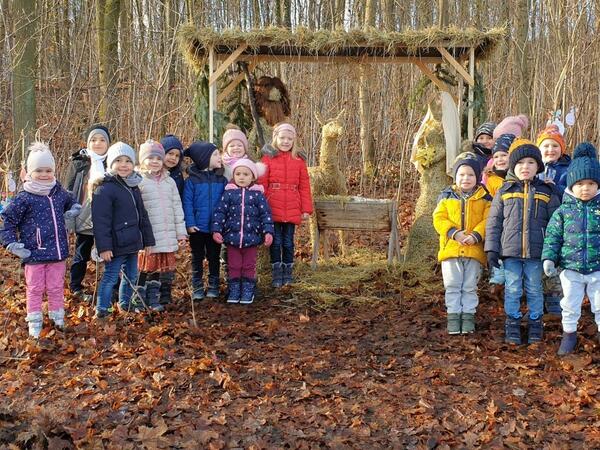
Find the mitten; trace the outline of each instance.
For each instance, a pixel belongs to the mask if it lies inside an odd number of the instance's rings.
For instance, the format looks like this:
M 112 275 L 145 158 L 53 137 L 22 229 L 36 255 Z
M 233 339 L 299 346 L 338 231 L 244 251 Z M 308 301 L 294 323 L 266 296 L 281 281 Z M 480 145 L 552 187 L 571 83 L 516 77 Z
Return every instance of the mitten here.
M 487 252 L 487 260 L 489 268 L 494 267 L 498 268 L 500 267 L 499 260 L 499 254 L 496 252 L 491 251 Z
M 216 243 L 221 244 L 223 243 L 223 237 L 221 234 L 221 233 L 216 232 L 214 233 L 213 234 L 213 239 Z
M 545 260 L 543 261 L 543 265 L 544 273 L 549 277 L 553 277 L 557 275 L 558 274 L 558 270 L 556 268 L 555 263 L 551 260 Z
M 76 218 L 80 214 L 82 207 L 80 204 L 76 203 L 68 210 L 64 214 L 65 219 L 72 219 Z
M 272 234 L 266 233 L 264 239 L 264 245 L 268 247 L 272 245 L 273 239 L 273 238 Z
M 91 251 L 91 255 L 90 256 L 91 260 L 97 263 L 101 263 L 105 261 L 100 257 L 96 247 L 93 247 Z
M 10 243 L 7 247 L 8 252 L 9 251 L 20 258 L 23 259 L 29 258 L 31 255 L 31 251 L 25 248 L 25 246 L 23 243 L 13 242 L 14 243 Z

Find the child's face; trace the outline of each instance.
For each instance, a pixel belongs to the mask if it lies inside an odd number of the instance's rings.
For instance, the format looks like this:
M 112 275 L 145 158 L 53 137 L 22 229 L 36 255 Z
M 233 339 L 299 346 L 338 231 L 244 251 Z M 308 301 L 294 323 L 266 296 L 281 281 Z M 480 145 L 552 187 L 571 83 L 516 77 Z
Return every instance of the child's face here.
M 165 153 L 164 167 L 165 166 L 169 169 L 170 169 L 177 166 L 179 162 L 180 158 L 180 151 L 177 149 L 172 149 Z
M 491 150 L 495 143 L 495 141 L 492 136 L 486 135 L 488 134 L 481 134 L 477 137 L 476 142 L 484 146 L 486 148 Z
M 89 149 L 98 155 L 103 156 L 107 152 L 108 148 L 108 143 L 103 135 L 97 133 L 93 135 L 89 143 Z
M 515 174 L 519 180 L 530 180 L 534 178 L 537 173 L 538 168 L 538 164 L 533 158 L 529 157 L 525 157 L 518 161 L 516 165 L 514 170 Z
M 509 154 L 505 152 L 499 151 L 495 153 L 494 153 L 493 157 L 494 165 L 495 168 L 501 170 L 506 170 L 508 169 L 509 161 Z
M 276 146 L 279 150 L 284 152 L 289 151 L 293 148 L 294 140 L 294 135 L 290 131 L 284 130 L 277 134 L 276 141 Z
M 572 191 L 576 198 L 583 201 L 587 201 L 592 199 L 597 195 L 599 187 L 597 183 L 590 179 L 585 179 L 577 182 L 572 186 Z
M 247 187 L 251 185 L 254 180 L 254 177 L 251 170 L 249 168 L 242 166 L 238 166 L 235 170 L 233 175 L 235 184 L 240 187 Z
M 128 157 L 124 156 L 120 156 L 114 160 L 111 167 L 116 173 L 118 175 L 122 178 L 126 178 L 133 173 L 134 165 L 132 161 Z
M 163 166 L 163 160 L 158 156 L 150 156 L 143 161 L 143 164 L 149 171 L 153 173 L 157 173 L 162 170 Z
M 477 183 L 477 179 L 474 170 L 470 166 L 466 165 L 462 165 L 457 169 L 455 184 L 464 192 L 470 192 L 474 188 Z
M 54 178 L 54 170 L 51 168 L 37 168 L 31 172 L 30 176 L 33 181 L 46 182 L 52 181 Z
M 222 163 L 221 156 L 219 150 L 215 150 L 212 154 L 210 158 L 209 165 L 209 169 L 215 169 L 220 168 L 222 167 Z
M 246 153 L 246 151 L 242 142 L 243 141 L 237 140 L 239 139 L 235 139 L 231 141 L 230 141 L 225 149 L 227 154 L 232 157 L 243 157 Z
M 541 142 L 540 147 L 539 147 L 542 155 L 542 159 L 544 163 L 548 163 L 557 161 L 561 155 L 561 149 L 560 144 L 556 141 L 552 139 L 546 139 Z

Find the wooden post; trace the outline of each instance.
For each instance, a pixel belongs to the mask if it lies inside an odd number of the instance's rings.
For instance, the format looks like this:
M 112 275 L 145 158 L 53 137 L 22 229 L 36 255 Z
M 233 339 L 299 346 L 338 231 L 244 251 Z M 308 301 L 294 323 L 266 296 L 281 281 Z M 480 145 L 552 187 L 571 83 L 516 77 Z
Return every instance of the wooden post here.
M 469 84 L 468 91 L 469 102 L 468 111 L 468 139 L 473 141 L 474 137 L 474 104 L 473 106 L 474 98 L 474 85 Z M 469 51 L 469 73 L 474 80 L 475 76 L 475 50 L 472 46 Z
M 316 269 L 317 265 L 319 252 L 320 234 L 318 227 L 318 223 L 317 223 L 315 234 L 313 242 L 312 256 L 311 267 L 312 269 Z M 317 220 L 316 218 L 315 216 L 315 220 Z
M 217 85 L 216 81 L 212 84 L 209 83 L 209 120 L 208 141 L 213 143 L 214 137 L 214 113 L 216 109 L 217 97 Z M 214 46 L 211 45 L 209 48 L 209 80 L 215 72 L 216 66 L 216 59 L 215 55 Z

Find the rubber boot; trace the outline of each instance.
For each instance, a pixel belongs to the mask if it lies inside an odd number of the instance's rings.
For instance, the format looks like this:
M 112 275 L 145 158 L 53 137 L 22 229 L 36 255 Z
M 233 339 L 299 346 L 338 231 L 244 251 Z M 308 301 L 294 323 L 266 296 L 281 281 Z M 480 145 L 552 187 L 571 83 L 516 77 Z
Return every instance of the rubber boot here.
M 28 322 L 28 326 L 29 336 L 35 339 L 38 339 L 41 333 L 43 326 L 43 316 L 42 312 L 34 312 L 32 313 L 28 313 L 26 317 L 26 321 Z
M 161 285 L 160 281 L 156 280 L 151 280 L 146 283 L 146 296 L 147 304 L 148 308 L 154 311 L 159 312 L 164 311 L 164 306 L 160 304 L 160 289 Z
M 574 352 L 577 342 L 577 332 L 567 333 L 563 332 L 561 343 L 557 353 L 560 357 Z
M 528 344 L 533 344 L 541 342 L 543 339 L 543 324 L 541 317 L 535 320 L 528 319 Z
M 64 320 L 65 314 L 64 308 L 59 310 L 53 311 L 48 311 L 48 315 L 50 320 L 53 322 L 55 327 L 61 330 L 64 330 L 65 326 Z
M 285 285 L 289 285 L 293 283 L 293 278 L 292 274 L 293 270 L 293 263 L 289 263 L 291 264 L 283 264 L 283 268 L 282 283 L 285 287 Z
M 162 305 L 165 305 L 169 304 L 173 301 L 172 296 L 172 287 L 174 280 L 175 276 L 175 272 L 160 272 L 160 284 L 161 282 L 160 291 L 160 300 L 159 300 Z
M 452 335 L 456 335 L 461 333 L 461 317 L 460 313 L 447 313 L 447 330 L 448 334 Z
M 474 332 L 475 330 L 475 317 L 474 313 L 462 313 L 461 318 L 461 333 L 464 334 L 469 334 Z
M 256 280 L 248 278 L 242 278 L 241 285 L 241 295 L 240 304 L 249 304 L 253 303 L 254 299 L 255 292 Z
M 548 314 L 555 315 L 560 317 L 562 314 L 562 309 L 560 303 L 561 298 L 557 296 L 545 296 L 544 298 L 546 311 Z
M 204 292 L 204 288 L 202 284 L 198 285 L 193 285 L 192 288 L 192 300 L 195 301 L 202 301 L 205 297 Z
M 508 317 L 505 322 L 505 342 L 509 344 L 521 345 L 522 341 L 521 340 L 520 319 L 515 319 Z
M 239 278 L 228 279 L 228 296 L 227 303 L 239 303 L 241 296 L 241 279 Z
M 220 289 L 219 291 L 220 283 L 219 276 L 217 275 L 218 276 L 209 275 L 208 281 L 208 285 L 206 293 L 206 297 L 209 298 L 217 298 L 219 297 Z
M 279 288 L 283 285 L 283 264 L 281 263 L 273 263 L 272 266 L 272 287 Z

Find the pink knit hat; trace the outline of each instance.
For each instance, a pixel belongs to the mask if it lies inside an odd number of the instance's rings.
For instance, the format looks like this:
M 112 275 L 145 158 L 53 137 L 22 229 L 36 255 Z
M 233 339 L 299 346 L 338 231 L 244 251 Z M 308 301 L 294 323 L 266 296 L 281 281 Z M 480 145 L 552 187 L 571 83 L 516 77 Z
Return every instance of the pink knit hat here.
M 522 114 L 515 116 L 509 116 L 503 119 L 496 127 L 493 132 L 493 138 L 496 139 L 500 136 L 504 134 L 512 134 L 517 137 L 522 137 L 523 133 L 529 127 L 529 122 L 527 116 Z
M 296 135 L 296 131 L 294 127 L 291 124 L 287 123 L 280 123 L 280 124 L 276 126 L 273 130 L 273 138 L 274 138 L 282 131 L 287 131 L 293 134 L 294 138 Z
M 236 168 L 239 167 L 245 167 L 249 169 L 252 173 L 254 177 L 254 180 L 257 180 L 259 176 L 259 173 L 257 165 L 251 160 L 247 158 L 241 158 L 235 162 L 232 167 L 232 173 L 235 173 Z
M 236 140 L 240 140 L 246 152 L 248 151 L 248 141 L 246 136 L 241 130 L 233 129 L 229 129 L 224 133 L 222 141 L 223 141 L 223 151 L 227 152 L 226 151 L 228 145 L 231 141 Z
M 150 139 L 140 145 L 139 158 L 140 164 L 146 159 L 150 157 L 156 156 L 163 160 L 165 159 L 165 152 L 163 147 L 160 142 L 155 141 Z

